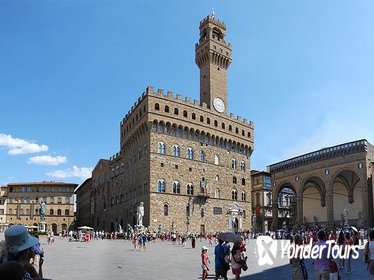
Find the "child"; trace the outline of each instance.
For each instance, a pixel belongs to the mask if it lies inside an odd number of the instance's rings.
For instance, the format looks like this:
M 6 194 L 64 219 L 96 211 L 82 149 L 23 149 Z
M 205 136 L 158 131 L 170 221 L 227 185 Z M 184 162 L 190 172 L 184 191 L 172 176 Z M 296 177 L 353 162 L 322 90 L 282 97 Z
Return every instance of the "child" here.
M 202 280 L 208 279 L 207 278 L 209 269 L 208 267 L 208 263 L 210 263 L 209 257 L 208 257 L 207 253 L 208 247 L 204 246 L 202 248 L 201 258 L 202 262 Z

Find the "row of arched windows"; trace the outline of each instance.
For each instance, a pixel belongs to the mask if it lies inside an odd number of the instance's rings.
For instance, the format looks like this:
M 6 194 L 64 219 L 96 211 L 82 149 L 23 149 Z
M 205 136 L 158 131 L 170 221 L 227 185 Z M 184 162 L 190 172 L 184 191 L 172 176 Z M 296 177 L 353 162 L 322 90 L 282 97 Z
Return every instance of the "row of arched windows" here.
M 158 142 L 157 149 L 157 153 L 165 155 L 166 153 L 166 144 L 163 142 Z M 176 157 L 180 157 L 181 153 L 181 149 L 178 145 L 174 144 L 172 148 L 172 156 Z M 186 151 L 186 158 L 191 160 L 195 160 L 194 151 L 193 149 L 189 147 Z M 206 155 L 204 151 L 200 151 L 199 159 L 202 163 L 206 161 Z M 237 161 L 234 157 L 231 161 L 231 168 L 235 170 L 237 169 Z M 240 161 L 240 170 L 244 173 L 246 169 L 246 165 L 244 161 Z M 218 155 L 215 155 L 214 160 L 214 164 L 219 165 L 220 163 L 220 159 Z
M 157 192 L 164 193 L 168 192 L 167 191 L 166 186 L 166 182 L 162 179 L 161 179 L 157 181 L 156 188 Z M 177 194 L 181 194 L 181 186 L 179 182 L 175 180 L 172 184 L 172 193 Z M 190 195 L 194 195 L 194 188 L 193 184 L 189 183 L 186 186 L 186 190 L 185 194 Z M 238 192 L 234 187 L 231 192 L 231 199 L 234 200 L 238 200 Z M 214 194 L 214 198 L 221 198 L 221 196 L 220 189 L 216 188 Z M 246 192 L 242 190 L 241 195 L 241 199 L 242 201 L 246 201 Z
M 204 116 L 201 115 L 199 118 L 202 123 L 206 122 L 209 126 L 211 123 L 211 121 L 209 117 L 207 117 L 205 121 Z M 164 112 L 169 113 L 171 111 L 168 105 L 165 105 L 164 108 Z M 173 112 L 175 116 L 176 115 L 179 115 L 179 110 L 178 108 L 174 108 Z M 160 104 L 156 103 L 155 105 L 155 109 L 156 111 L 160 111 Z M 191 116 L 192 120 L 196 120 L 197 118 L 196 114 L 195 113 L 191 113 Z M 226 125 L 223 121 L 220 126 L 220 129 L 226 129 Z M 183 117 L 188 118 L 188 113 L 185 109 L 182 114 L 183 114 Z M 215 119 L 213 123 L 215 127 L 219 127 L 217 119 L 216 121 Z M 229 131 L 233 131 L 233 129 L 232 125 L 229 125 L 228 128 Z M 239 134 L 239 129 L 237 126 L 235 129 L 235 133 L 238 134 Z M 242 129 L 241 131 L 241 135 L 244 136 L 245 136 L 245 130 Z M 249 137 L 250 139 L 251 135 L 249 131 L 247 133 L 247 137 Z

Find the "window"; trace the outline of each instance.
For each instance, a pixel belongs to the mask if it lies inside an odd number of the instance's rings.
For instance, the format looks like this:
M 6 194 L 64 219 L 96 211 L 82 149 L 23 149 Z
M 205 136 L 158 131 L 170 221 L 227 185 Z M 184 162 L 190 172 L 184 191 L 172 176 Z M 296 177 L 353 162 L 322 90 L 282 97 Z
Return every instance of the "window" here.
M 231 167 L 232 169 L 236 169 L 237 167 L 237 163 L 236 159 L 232 159 L 231 162 Z
M 67 208 L 65 211 L 65 216 L 69 216 L 69 210 Z
M 20 215 L 24 215 L 24 209 L 22 207 L 20 210 Z
M 217 189 L 215 189 L 215 198 L 220 198 L 220 191 L 217 187 Z
M 233 126 L 229 125 L 229 131 L 232 131 L 232 127 Z
M 168 204 L 165 203 L 164 206 L 164 216 L 168 216 L 169 212 L 169 208 Z
M 194 158 L 194 154 L 192 148 L 188 148 L 187 151 L 187 159 L 193 160 Z
M 210 124 L 210 118 L 207 118 L 207 124 Z
M 188 115 L 187 111 L 183 111 L 183 115 L 184 117 L 188 117 Z
M 58 209 L 57 211 L 57 215 L 60 216 L 61 216 L 61 209 Z
M 233 179 L 233 183 L 236 184 L 237 183 L 237 179 L 234 175 Z
M 217 174 L 215 178 L 216 181 L 219 181 L 219 175 Z
M 165 154 L 165 148 L 166 150 L 165 143 L 161 142 L 160 142 L 158 144 L 158 153 L 161 154 Z
M 201 162 L 205 162 L 205 153 L 206 152 L 202 151 L 200 153 L 200 160 Z
M 176 107 L 174 110 L 174 114 L 177 115 L 179 115 L 179 111 Z
M 158 180 L 157 183 L 157 191 L 160 192 L 165 193 L 166 191 L 166 184 L 164 180 Z
M 245 178 L 242 178 L 242 185 L 245 185 L 246 181 L 245 183 Z
M 245 172 L 245 163 L 246 162 L 242 161 L 240 163 L 240 170 L 244 172 Z
M 54 210 L 52 209 L 50 209 L 50 214 L 51 216 L 54 215 Z
M 246 131 L 242 130 L 242 136 L 245 136 L 245 132 Z
M 239 132 L 239 129 L 237 127 L 235 130 L 236 134 L 240 133 Z
M 196 118 L 196 114 L 194 113 L 192 113 L 192 119 L 195 120 Z
M 237 200 L 237 190 L 235 189 L 233 189 L 231 193 L 232 195 L 232 200 Z
M 177 145 L 173 145 L 173 156 L 178 157 L 180 157 L 180 147 Z
M 50 197 L 50 204 L 54 204 L 54 197 Z
M 225 123 L 222 123 L 221 125 L 222 129 L 225 129 Z
M 202 116 L 200 116 L 200 122 L 204 122 L 204 117 Z
M 205 211 L 204 208 L 201 208 L 201 217 L 202 219 L 205 215 Z
M 8 212 L 11 216 L 13 213 L 12 209 L 10 208 L 9 207 Z
M 246 193 L 244 191 L 241 193 L 241 197 L 242 201 L 246 201 Z
M 59 205 L 60 204 L 62 203 L 62 198 L 60 197 L 59 196 L 57 200 Z
M 219 165 L 220 164 L 220 160 L 218 155 L 215 155 L 214 162 L 214 164 Z
M 167 106 L 165 106 L 164 111 L 168 113 L 169 113 L 169 107 Z
M 178 194 L 180 194 L 180 183 L 178 181 L 174 181 L 176 182 L 173 182 L 173 193 Z
M 65 204 L 70 204 L 70 197 L 65 197 Z
M 216 119 L 214 122 L 214 126 L 217 127 L 218 125 L 218 123 Z
M 188 185 L 187 183 L 187 195 L 193 195 L 193 190 L 194 192 L 193 186 L 190 182 Z
M 27 208 L 26 211 L 26 215 L 30 215 L 30 209 Z

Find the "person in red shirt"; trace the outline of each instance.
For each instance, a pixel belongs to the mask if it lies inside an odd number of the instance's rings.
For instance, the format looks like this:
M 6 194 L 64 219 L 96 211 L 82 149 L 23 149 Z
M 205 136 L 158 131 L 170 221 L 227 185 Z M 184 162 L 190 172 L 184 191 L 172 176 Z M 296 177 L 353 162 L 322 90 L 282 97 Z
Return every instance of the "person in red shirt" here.
M 202 264 L 202 280 L 203 280 L 207 279 L 208 275 L 209 268 L 208 265 L 210 263 L 209 256 L 207 254 L 208 247 L 204 246 L 202 248 L 201 258 Z

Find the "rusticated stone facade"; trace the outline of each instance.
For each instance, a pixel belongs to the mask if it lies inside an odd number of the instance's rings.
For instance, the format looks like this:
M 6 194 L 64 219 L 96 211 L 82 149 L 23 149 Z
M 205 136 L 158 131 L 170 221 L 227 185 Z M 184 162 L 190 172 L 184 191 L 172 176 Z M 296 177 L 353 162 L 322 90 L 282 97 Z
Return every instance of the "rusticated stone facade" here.
M 225 24 L 208 15 L 200 24 L 200 40 L 196 47 L 196 61 L 201 71 L 201 84 L 200 101 L 192 100 L 188 97 L 182 99 L 181 95 L 168 92 L 164 94 L 163 90 L 155 91 L 149 86 L 122 120 L 120 126 L 120 151 L 106 162 L 100 160 L 92 175 L 91 198 L 91 226 L 109 231 L 136 224 L 136 210 L 139 203 L 144 202 L 143 225 L 153 230 L 175 230 L 187 232 L 211 232 L 227 230 L 248 230 L 251 226 L 251 197 L 250 158 L 254 146 L 253 123 L 232 114 L 227 115 L 226 71 L 231 61 L 231 45 L 224 42 Z M 98 172 L 99 166 L 103 172 Z M 218 48 L 221 44 L 222 52 Z

